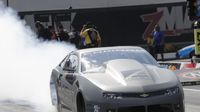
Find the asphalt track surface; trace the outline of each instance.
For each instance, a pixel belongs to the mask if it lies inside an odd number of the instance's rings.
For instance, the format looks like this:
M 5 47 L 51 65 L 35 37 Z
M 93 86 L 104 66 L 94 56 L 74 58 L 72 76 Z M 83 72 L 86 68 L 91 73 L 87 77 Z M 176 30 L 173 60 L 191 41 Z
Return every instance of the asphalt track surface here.
M 55 108 L 52 108 L 49 110 L 48 111 L 43 109 L 38 105 L 31 104 L 29 101 L 15 101 L 11 99 L 10 100 L 0 101 L 0 112 L 56 112 Z M 185 100 L 186 112 L 200 112 L 200 85 L 195 85 L 191 86 L 184 86 Z M 64 112 L 68 112 L 70 111 L 64 110 L 62 111 Z
M 184 86 L 185 100 L 186 112 L 200 112 L 200 85 L 196 85 L 198 86 Z

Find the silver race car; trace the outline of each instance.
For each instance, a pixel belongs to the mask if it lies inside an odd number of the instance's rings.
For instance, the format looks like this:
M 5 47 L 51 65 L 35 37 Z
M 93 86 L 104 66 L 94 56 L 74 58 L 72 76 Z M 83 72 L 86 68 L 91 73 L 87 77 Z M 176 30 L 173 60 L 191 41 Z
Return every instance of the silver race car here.
M 175 74 L 171 71 L 160 67 L 151 55 L 145 50 L 139 47 L 134 47 L 124 46 L 122 47 L 110 47 L 94 48 L 79 50 L 69 53 L 56 68 L 52 70 L 50 85 L 52 102 L 57 108 L 59 112 L 63 109 L 72 111 L 73 112 L 184 112 L 184 96 L 182 87 L 178 79 Z

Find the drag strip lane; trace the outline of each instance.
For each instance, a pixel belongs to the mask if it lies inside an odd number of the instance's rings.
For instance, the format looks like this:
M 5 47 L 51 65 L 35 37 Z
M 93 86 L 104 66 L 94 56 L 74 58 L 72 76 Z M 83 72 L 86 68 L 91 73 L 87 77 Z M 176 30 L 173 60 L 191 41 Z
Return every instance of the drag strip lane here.
M 200 108 L 200 86 L 185 86 L 183 90 L 184 90 L 185 98 L 185 106 L 186 112 L 199 112 Z
M 200 90 L 194 89 L 184 88 L 184 91 L 188 91 L 195 92 L 200 92 Z

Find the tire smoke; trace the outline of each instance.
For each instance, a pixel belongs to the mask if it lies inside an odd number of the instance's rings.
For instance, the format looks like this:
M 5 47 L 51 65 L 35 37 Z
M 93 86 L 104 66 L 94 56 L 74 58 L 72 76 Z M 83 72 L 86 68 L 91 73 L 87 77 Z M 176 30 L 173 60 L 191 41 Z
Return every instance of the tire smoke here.
M 49 108 L 51 104 L 50 97 L 49 87 L 49 83 L 51 71 L 66 55 L 66 54 L 75 49 L 74 45 L 64 43 L 60 43 L 55 41 L 49 42 L 42 42 L 36 38 L 36 34 L 32 31 L 30 27 L 26 25 L 26 22 L 22 20 L 17 16 L 17 12 L 10 8 L 5 7 L 0 1 L 0 101 L 6 100 L 21 101 L 27 101 L 45 108 L 45 112 L 49 111 Z

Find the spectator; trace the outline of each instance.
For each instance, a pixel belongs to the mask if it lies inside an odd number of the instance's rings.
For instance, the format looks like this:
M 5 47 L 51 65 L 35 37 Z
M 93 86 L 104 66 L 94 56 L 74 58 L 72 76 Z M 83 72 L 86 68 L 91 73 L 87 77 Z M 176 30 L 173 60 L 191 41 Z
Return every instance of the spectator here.
M 86 48 L 97 47 L 101 46 L 101 38 L 99 33 L 95 28 L 95 27 L 92 23 L 88 22 L 85 26 L 84 24 L 83 27 L 80 33 L 81 38 L 82 48 Z
M 38 20 L 35 24 L 35 26 L 37 30 L 37 34 L 39 39 L 42 38 L 44 40 L 49 40 L 48 32 L 46 28 L 45 30 L 45 28 Z
M 157 54 L 161 53 L 159 54 L 161 54 L 161 59 L 164 60 L 163 51 L 164 53 L 164 34 L 161 30 L 160 32 L 160 27 L 157 25 L 156 25 L 152 34 L 154 41 L 153 42 L 154 56 L 157 61 Z
M 52 40 L 59 40 L 56 33 L 54 28 L 52 27 L 54 26 L 49 26 L 48 29 L 49 34 L 49 38 Z
M 68 42 L 69 41 L 69 37 L 68 33 L 64 31 L 64 29 L 62 25 L 61 24 L 58 28 L 58 36 L 61 42 L 62 41 Z
M 80 44 L 81 40 L 80 42 L 81 38 L 79 34 L 81 34 L 77 31 L 74 30 L 68 34 L 70 34 L 70 42 L 73 44 L 75 44 L 76 48 L 80 49 L 78 48 L 80 48 Z

